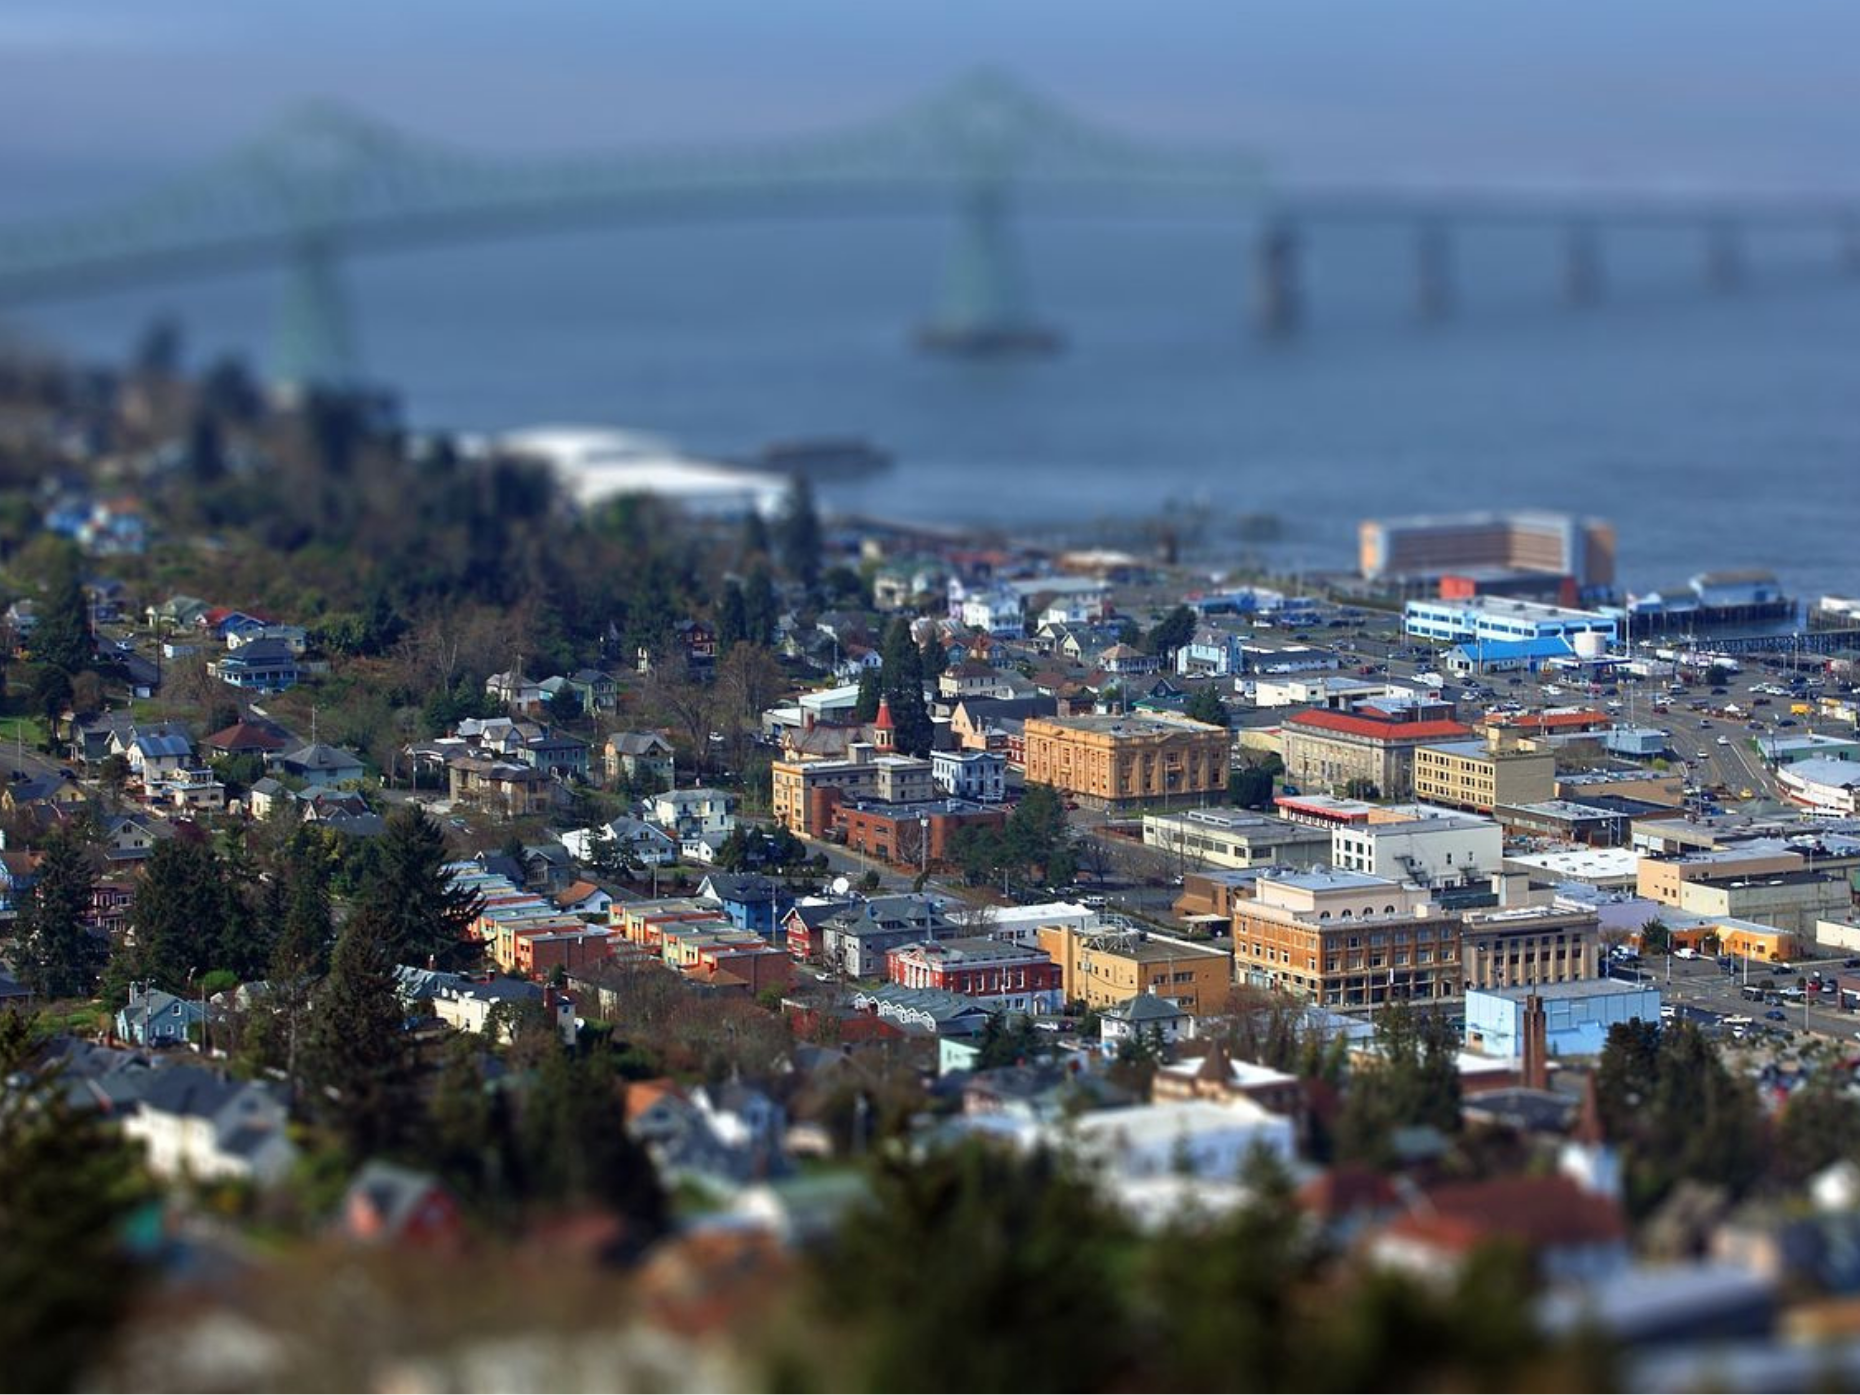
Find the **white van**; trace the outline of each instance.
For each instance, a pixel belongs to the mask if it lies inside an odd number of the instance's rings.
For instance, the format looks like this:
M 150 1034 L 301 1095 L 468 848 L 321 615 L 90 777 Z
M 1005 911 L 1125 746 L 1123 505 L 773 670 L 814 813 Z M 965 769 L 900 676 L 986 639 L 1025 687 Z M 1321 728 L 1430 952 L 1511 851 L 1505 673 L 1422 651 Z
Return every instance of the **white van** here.
M 1684 960 L 1695 960 L 1702 957 L 1699 951 L 1694 947 L 1679 947 L 1674 951 L 1675 957 Z

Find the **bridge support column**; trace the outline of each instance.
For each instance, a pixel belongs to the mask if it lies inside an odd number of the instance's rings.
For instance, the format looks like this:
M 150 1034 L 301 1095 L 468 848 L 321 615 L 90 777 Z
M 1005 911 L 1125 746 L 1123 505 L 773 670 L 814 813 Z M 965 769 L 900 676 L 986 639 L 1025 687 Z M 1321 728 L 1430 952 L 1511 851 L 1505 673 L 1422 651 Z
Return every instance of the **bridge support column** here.
M 965 193 L 959 212 L 955 241 L 945 269 L 942 300 L 937 315 L 917 332 L 919 346 L 934 351 L 975 356 L 1055 352 L 1063 341 L 1054 329 L 1036 323 L 1029 310 L 1024 261 L 1012 226 L 1009 191 L 1001 178 L 980 179 Z
M 294 244 L 285 270 L 288 278 L 277 327 L 274 374 L 277 385 L 288 393 L 301 394 L 315 387 L 342 387 L 354 384 L 359 372 L 348 302 L 342 286 L 336 248 L 330 235 L 317 232 L 304 235 Z
M 1299 237 L 1295 224 L 1282 217 L 1272 217 L 1261 227 L 1254 255 L 1254 324 L 1261 337 L 1274 341 L 1284 341 L 1295 336 L 1302 325 L 1303 309 L 1299 275 Z
M 1593 225 L 1586 222 L 1575 222 L 1568 227 L 1564 236 L 1563 261 L 1563 301 L 1572 308 L 1583 308 L 1599 303 L 1605 290 L 1600 237 Z
M 1450 233 L 1444 223 L 1431 219 L 1418 228 L 1415 247 L 1416 309 L 1419 319 L 1425 323 L 1437 323 L 1450 317 L 1454 308 L 1453 257 Z
M 1730 293 L 1740 288 L 1745 280 L 1745 264 L 1742 244 L 1737 225 L 1727 220 L 1719 220 L 1706 227 L 1705 277 L 1708 288 L 1719 293 Z

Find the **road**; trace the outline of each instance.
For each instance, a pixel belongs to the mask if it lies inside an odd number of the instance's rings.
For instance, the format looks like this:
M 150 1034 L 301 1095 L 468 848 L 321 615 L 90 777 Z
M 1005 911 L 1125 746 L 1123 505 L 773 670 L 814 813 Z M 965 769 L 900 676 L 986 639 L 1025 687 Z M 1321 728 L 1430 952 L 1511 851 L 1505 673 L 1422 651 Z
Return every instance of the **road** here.
M 1697 1008 L 1719 1016 L 1744 1015 L 1767 1027 L 1781 1027 L 1797 1032 L 1805 1030 L 1833 1038 L 1852 1040 L 1860 1029 L 1860 1014 L 1840 1010 L 1837 995 L 1814 994 L 1782 1005 L 1748 1000 L 1742 995 L 1747 973 L 1750 985 L 1759 985 L 1772 976 L 1778 987 L 1803 986 L 1811 973 L 1819 970 L 1825 977 L 1842 971 L 1842 959 L 1806 960 L 1793 965 L 1797 973 L 1776 975 L 1773 966 L 1739 961 L 1735 974 L 1726 974 L 1711 958 L 1688 961 L 1673 957 L 1669 963 L 1657 958 L 1645 962 L 1646 983 L 1661 990 L 1663 1000 L 1684 1008 Z M 1784 1013 L 1782 1022 L 1773 1022 L 1764 1015 L 1773 1010 Z

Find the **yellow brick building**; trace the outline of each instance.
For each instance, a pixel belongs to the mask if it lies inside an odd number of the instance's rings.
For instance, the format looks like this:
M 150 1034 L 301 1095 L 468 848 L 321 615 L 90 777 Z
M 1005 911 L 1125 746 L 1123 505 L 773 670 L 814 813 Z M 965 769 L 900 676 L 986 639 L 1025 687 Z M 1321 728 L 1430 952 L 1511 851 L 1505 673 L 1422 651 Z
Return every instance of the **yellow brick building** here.
M 1089 1008 L 1100 1010 L 1120 1004 L 1144 992 L 1173 1001 L 1194 1016 L 1220 1011 L 1229 998 L 1232 979 L 1231 958 L 1226 951 L 1162 938 L 1142 932 L 1083 931 L 1071 926 L 1043 926 L 1037 931 L 1039 946 L 1061 969 L 1061 989 L 1068 1002 L 1082 1001 Z
M 1556 785 L 1556 764 L 1553 752 L 1508 740 L 1495 733 L 1485 740 L 1443 742 L 1418 746 L 1414 751 L 1413 794 L 1418 801 L 1488 813 L 1496 807 L 1536 804 L 1553 799 Z

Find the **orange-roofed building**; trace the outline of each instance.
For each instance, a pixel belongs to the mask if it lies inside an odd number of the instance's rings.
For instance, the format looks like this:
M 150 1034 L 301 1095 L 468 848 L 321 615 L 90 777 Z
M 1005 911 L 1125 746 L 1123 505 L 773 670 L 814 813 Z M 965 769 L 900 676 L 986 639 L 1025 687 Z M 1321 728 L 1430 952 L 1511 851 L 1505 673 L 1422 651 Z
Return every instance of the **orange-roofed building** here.
M 1586 1189 L 1566 1175 L 1506 1177 L 1438 1187 L 1418 1199 L 1408 1212 L 1377 1230 L 1369 1242 L 1370 1255 L 1379 1263 L 1430 1278 L 1452 1278 L 1475 1248 L 1499 1240 L 1524 1246 L 1545 1281 L 1592 1281 L 1621 1271 L 1629 1262 L 1627 1221 L 1618 1202 Z
M 1371 787 L 1384 799 L 1407 799 L 1413 795 L 1414 750 L 1425 743 L 1458 740 L 1471 736 L 1470 728 L 1441 714 L 1451 709 L 1436 704 L 1417 704 L 1412 707 L 1388 710 L 1363 708 L 1348 713 L 1316 708 L 1292 715 L 1282 726 L 1286 780 L 1302 793 L 1321 792 L 1343 793 L 1353 788 Z

